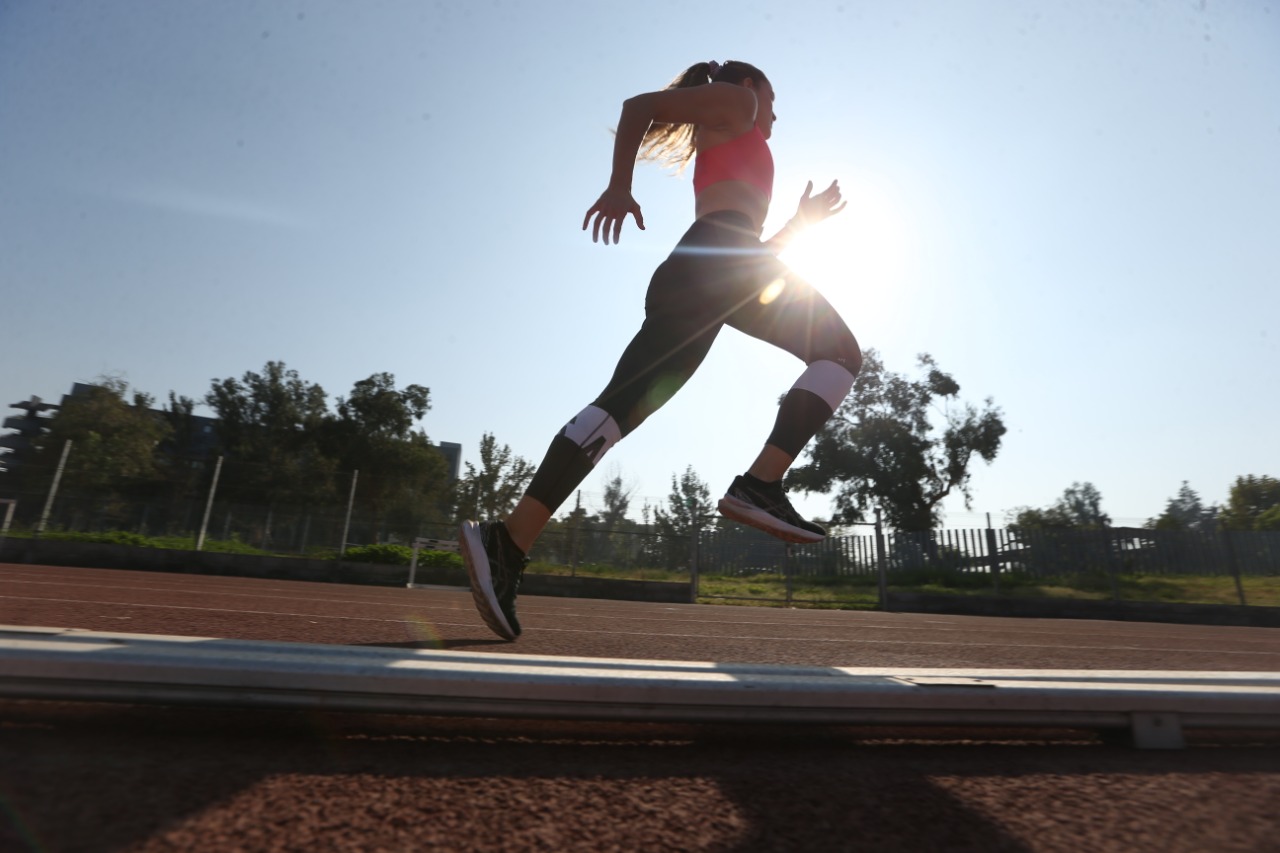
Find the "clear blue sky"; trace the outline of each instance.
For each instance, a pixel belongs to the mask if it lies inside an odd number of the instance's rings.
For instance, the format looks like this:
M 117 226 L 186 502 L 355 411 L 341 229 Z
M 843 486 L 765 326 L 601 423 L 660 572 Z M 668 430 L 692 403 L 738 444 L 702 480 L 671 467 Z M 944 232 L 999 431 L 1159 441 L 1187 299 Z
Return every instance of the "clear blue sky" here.
M 0 405 L 38 395 L 54 401 L 74 383 L 112 374 L 155 396 L 203 396 L 213 381 L 281 360 L 335 397 L 375 371 L 430 387 L 434 406 L 422 424 L 433 440 L 459 441 L 472 461 L 485 430 L 536 463 L 553 433 L 597 393 L 640 320 L 647 278 L 691 221 L 690 181 L 641 166 L 634 186 L 649 230 L 628 230 L 619 248 L 594 245 L 579 229 L 584 212 L 607 183 L 613 127 L 624 97 L 660 87 L 694 61 L 741 58 L 763 67 L 777 89 L 775 228 L 789 217 L 806 180 L 841 179 L 851 207 L 805 236 L 791 259 L 840 309 L 864 346 L 880 350 L 890 370 L 912 371 L 916 353 L 929 352 L 961 383 L 963 399 L 995 398 L 1010 430 L 994 465 L 976 464 L 974 516 L 949 500 L 949 524 L 965 527 L 1022 505 L 1047 506 L 1074 481 L 1093 481 L 1118 524 L 1153 517 L 1186 479 L 1209 502 L 1221 502 L 1238 474 L 1280 475 L 1280 5 L 1262 0 L 1124 0 L 733 2 L 215 2 L 3 0 L 0 16 Z M 800 365 L 781 353 L 726 330 L 700 372 L 670 404 L 612 452 L 582 488 L 590 505 L 617 471 L 635 486 L 636 501 L 660 499 L 688 463 L 719 492 L 753 457 Z M 801 507 L 821 515 L 829 503 L 812 496 Z

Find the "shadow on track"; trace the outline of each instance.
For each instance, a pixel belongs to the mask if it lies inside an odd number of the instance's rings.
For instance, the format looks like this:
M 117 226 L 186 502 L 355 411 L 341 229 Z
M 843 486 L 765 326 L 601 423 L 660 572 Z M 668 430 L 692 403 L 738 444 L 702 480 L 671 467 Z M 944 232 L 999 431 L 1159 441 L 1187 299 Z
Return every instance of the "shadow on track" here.
M 1036 832 L 1036 846 L 1066 849 L 1131 831 L 1146 807 L 1159 818 L 1151 831 L 1210 850 L 1219 829 L 1247 833 L 1236 841 L 1265 843 L 1269 810 L 1280 791 L 1276 746 L 1197 749 L 1176 753 L 1137 752 L 1083 740 L 1074 744 L 953 742 L 924 744 L 880 733 L 870 740 L 837 730 L 814 730 L 816 737 L 790 731 L 682 726 L 532 723 L 511 721 L 10 702 L 0 706 L 0 850 L 231 849 L 610 849 L 763 850 L 802 849 L 1022 851 Z

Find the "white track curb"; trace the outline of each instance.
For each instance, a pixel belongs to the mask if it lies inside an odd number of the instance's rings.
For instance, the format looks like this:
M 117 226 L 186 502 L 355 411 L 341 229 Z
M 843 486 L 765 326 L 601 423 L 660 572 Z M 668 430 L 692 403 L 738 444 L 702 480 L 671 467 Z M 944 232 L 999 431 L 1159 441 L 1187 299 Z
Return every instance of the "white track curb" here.
M 1280 674 L 1248 672 L 1010 670 L 813 667 L 580 658 L 249 641 L 0 626 L 0 698 L 320 709 L 342 711 L 644 721 L 1126 728 L 1140 747 L 1179 747 L 1186 727 L 1280 729 Z

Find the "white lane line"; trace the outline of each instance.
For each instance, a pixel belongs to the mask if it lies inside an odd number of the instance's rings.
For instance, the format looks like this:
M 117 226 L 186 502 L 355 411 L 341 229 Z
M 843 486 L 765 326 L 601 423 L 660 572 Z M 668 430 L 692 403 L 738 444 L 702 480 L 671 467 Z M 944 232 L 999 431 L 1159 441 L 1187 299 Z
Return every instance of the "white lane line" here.
M 254 591 L 248 592 L 224 589 L 219 586 L 197 587 L 190 584 L 166 586 L 162 585 L 150 585 L 91 583 L 86 581 L 37 579 L 14 579 L 10 576 L 0 575 L 0 584 L 8 581 L 15 584 L 61 586 L 94 589 L 108 589 L 116 591 L 153 591 L 195 594 L 214 594 L 248 596 L 262 596 L 263 591 L 278 593 L 282 596 L 287 593 L 295 593 L 289 597 L 298 598 L 293 587 L 263 586 Z M 384 595 L 401 593 L 402 588 L 390 587 L 386 588 L 371 588 L 369 601 L 381 601 L 382 597 L 373 591 L 376 589 Z M 350 592 L 336 592 L 333 594 L 350 595 Z M 316 581 L 317 586 L 326 586 Z M 312 590 L 310 594 L 315 594 L 318 590 Z M 317 600 L 328 600 L 320 596 Z M 240 578 L 236 580 L 256 580 Z M 195 576 L 203 579 L 207 576 Z M 338 599 L 345 602 L 349 599 Z
M 961 640 L 939 641 L 899 639 L 893 640 L 874 640 L 851 638 L 822 638 L 795 636 L 762 636 L 754 634 L 697 634 L 675 633 L 658 629 L 646 631 L 626 631 L 611 627 L 605 630 L 577 628 L 569 629 L 539 626 L 538 631 L 627 636 L 652 636 L 717 640 L 751 640 L 801 642 L 912 645 L 960 645 L 970 648 L 985 647 L 1031 649 L 1086 649 L 1104 651 L 1202 652 L 1198 649 L 1123 645 L 1066 645 L 1059 643 L 1032 645 L 1020 641 L 975 643 Z M 878 625 L 860 621 L 844 626 L 824 625 L 818 626 L 772 621 L 716 619 L 662 619 L 620 618 L 615 614 L 571 612 L 556 616 L 577 619 L 605 619 L 614 627 L 620 621 L 656 621 L 661 625 L 702 625 L 710 627 L 734 626 L 740 628 L 802 628 L 808 631 L 847 628 L 858 631 L 928 630 L 931 634 L 941 631 L 965 634 L 968 629 L 931 628 L 923 629 L 899 625 Z M 408 624 L 415 624 L 415 620 L 375 618 L 224 608 L 75 599 L 0 595 L 0 599 L 18 599 L 112 607 L 139 607 L 264 615 L 276 614 L 298 618 L 318 618 Z M 293 603 L 360 604 L 365 602 L 328 599 L 300 599 L 296 596 L 258 596 L 236 593 L 226 594 L 260 599 L 285 599 Z M 413 607 L 419 611 L 453 613 L 472 610 L 467 599 L 464 606 L 393 605 L 399 607 Z M 1220 654 L 1280 655 L 1277 651 L 1248 651 L 1214 652 Z M 432 618 L 432 624 L 474 628 L 471 623 L 442 622 Z M 1148 640 L 1161 638 L 1146 636 Z M 1031 634 L 1052 632 L 1025 632 Z M 530 613 L 526 609 L 526 622 Z
M 943 641 L 869 639 L 861 637 L 827 638 L 783 636 L 655 633 L 651 631 L 589 630 L 560 628 L 552 628 L 531 624 L 538 632 L 579 633 L 627 636 L 642 636 L 654 638 L 697 639 L 705 641 L 738 640 L 773 642 L 800 642 L 857 645 L 932 646 L 968 649 L 989 647 L 1007 650 L 1042 649 L 1055 649 L 1101 652 L 1154 652 L 1172 654 L 1250 655 L 1280 657 L 1280 651 L 1252 651 L 1185 649 L 1158 647 L 1140 647 L 1088 646 L 1057 644 L 1038 645 L 1018 642 L 978 643 L 951 640 Z
M 870 645 L 961 645 L 971 648 L 993 647 L 1007 648 L 1013 645 L 1020 649 L 1066 649 L 1123 652 L 1206 653 L 1198 649 L 1189 649 L 1166 646 L 1116 645 L 1124 636 L 1111 636 L 1109 645 L 1066 645 L 1059 643 L 1030 645 L 1015 639 L 1011 642 L 942 642 L 926 640 L 879 640 L 840 638 L 764 637 L 753 634 L 714 635 L 675 633 L 662 630 L 638 631 L 619 630 L 616 626 L 619 618 L 614 614 L 570 613 L 574 619 L 608 619 L 612 627 L 608 630 L 538 627 L 539 631 L 562 633 L 584 633 L 611 636 L 651 636 L 731 640 L 739 641 L 756 639 L 767 641 L 803 642 L 807 639 L 818 643 L 841 644 L 855 643 Z M 104 602 L 96 600 L 32 598 L 31 599 L 104 606 L 165 608 L 262 615 L 269 615 L 277 612 L 229 608 L 192 607 L 181 605 L 145 605 L 132 602 Z M 659 624 L 693 624 L 697 625 L 777 628 L 796 628 L 795 623 L 777 622 L 762 623 L 754 620 L 662 619 Z M 415 620 L 338 616 L 285 612 L 278 614 L 298 618 L 319 618 L 406 624 L 415 624 Z M 900 625 L 875 625 L 860 621 L 847 626 L 860 632 L 887 630 L 924 630 Z M 1255 655 L 1280 655 L 1278 650 L 1243 650 L 1212 652 L 1216 654 Z M 416 604 L 417 611 L 456 613 L 460 610 L 470 611 L 470 607 L 425 607 Z M 475 627 L 469 622 L 462 623 L 432 619 L 431 623 L 456 627 Z M 358 602 L 316 598 L 307 603 L 353 604 Z M 963 633 L 963 629 L 932 628 L 929 632 L 944 631 Z M 1147 634 L 1142 638 L 1148 641 L 1170 638 Z M 803 629 L 846 627 L 803 625 Z M 287 599 L 296 604 L 300 602 L 296 595 Z M 255 597 L 237 593 L 227 593 L 244 597 Z M 17 597 L 0 595 L 0 599 Z M 397 605 L 405 607 L 416 607 L 408 604 Z M 1024 632 L 1034 634 L 1053 632 Z
M 420 624 L 420 620 L 408 619 L 397 619 L 272 611 L 250 610 L 158 604 L 105 602 L 94 600 L 64 599 L 55 598 L 12 596 L 0 595 L 0 600 L 25 600 L 115 608 L 138 608 L 192 611 L 249 615 L 279 616 L 306 619 L 327 619 L 347 621 L 376 622 L 414 625 Z M 431 625 L 448 625 L 456 627 L 477 627 L 480 623 L 454 623 L 429 620 Z
M 656 621 L 662 624 L 686 624 L 716 626 L 740 626 L 816 630 L 847 627 L 858 630 L 924 631 L 960 634 L 981 630 L 969 625 L 924 628 L 911 624 L 877 624 L 863 621 L 866 617 L 883 618 L 883 614 L 872 611 L 842 611 L 850 621 L 846 624 L 802 624 L 774 619 L 699 618 L 657 619 L 640 615 L 619 617 L 616 613 L 596 613 L 583 611 L 577 604 L 563 610 L 541 596 L 536 605 L 525 609 L 524 613 L 566 619 L 607 619 L 613 625 L 620 621 Z M 296 595 L 264 595 L 260 592 L 239 592 L 216 590 L 194 590 L 189 587 L 147 587 L 40 580 L 19 582 L 52 586 L 111 590 L 115 592 L 160 592 L 189 595 L 220 595 L 261 600 L 285 600 L 295 603 L 346 605 L 374 605 L 432 612 L 441 611 L 453 612 L 465 608 L 438 603 L 394 601 L 381 598 L 353 598 L 303 597 Z M 1066 646 L 1056 643 L 1039 646 L 1029 646 L 1019 641 L 1020 637 L 1044 635 L 1057 636 L 1082 630 L 1084 626 L 1070 624 L 1075 620 L 1056 620 L 1062 624 L 1042 629 L 1013 627 L 995 629 L 1012 635 L 1011 642 L 1022 648 L 1083 648 L 1112 649 L 1120 651 L 1200 651 L 1165 647 L 1110 645 L 1106 646 Z M 1200 638 L 1186 634 L 1199 632 L 1169 632 L 1167 623 L 1153 624 L 1151 630 L 1142 630 L 1136 626 L 1144 623 L 1108 623 L 1107 640 L 1115 643 L 1133 638 L 1146 641 L 1175 640 L 1191 642 Z M 133 606 L 135 602 L 108 602 L 71 599 L 43 599 L 35 597 L 31 600 L 76 601 L 82 603 Z M 1274 650 L 1235 652 L 1242 654 L 1280 654 L 1280 645 Z M 1197 629 L 1230 628 L 1238 626 L 1183 626 Z M 271 611 L 255 611 L 226 608 L 227 612 L 261 613 Z M 1008 644 L 992 643 L 984 644 L 963 643 L 968 646 Z M 931 621 L 932 625 L 957 624 Z M 595 633 L 627 633 L 612 630 Z M 680 607 L 710 607 L 690 604 Z M 379 620 L 373 619 L 369 621 L 404 621 L 393 619 Z M 645 602 L 623 602 L 642 606 Z M 191 608 L 199 610 L 215 610 L 219 608 Z M 465 591 L 461 589 L 453 594 L 461 596 Z M 22 598 L 1 595 L 0 598 Z M 165 605 L 135 605 L 160 607 Z M 614 606 L 620 602 L 606 602 Z M 919 644 L 931 644 L 922 640 Z
M 1044 645 L 1020 643 L 982 643 L 943 641 L 894 640 L 874 639 L 859 636 L 837 638 L 747 635 L 717 635 L 639 631 L 607 630 L 532 626 L 540 633 L 585 634 L 605 636 L 629 636 L 709 642 L 729 642 L 814 643 L 837 645 L 913 647 L 918 646 L 938 646 L 967 649 L 985 648 L 1012 649 L 1045 649 L 1102 652 L 1153 652 L 1169 654 L 1202 654 L 1244 656 L 1280 656 L 1280 652 L 1226 651 L 1209 651 L 1155 647 L 1076 646 L 1060 644 Z M 322 614 L 198 607 L 182 605 L 119 604 L 71 599 L 5 596 L 0 595 L 0 600 L 13 599 L 96 606 L 131 607 L 248 615 L 279 616 L 304 619 L 322 619 L 410 625 L 420 624 L 413 620 L 328 615 Z M 430 625 L 469 628 L 478 627 L 475 623 L 442 622 L 431 619 Z

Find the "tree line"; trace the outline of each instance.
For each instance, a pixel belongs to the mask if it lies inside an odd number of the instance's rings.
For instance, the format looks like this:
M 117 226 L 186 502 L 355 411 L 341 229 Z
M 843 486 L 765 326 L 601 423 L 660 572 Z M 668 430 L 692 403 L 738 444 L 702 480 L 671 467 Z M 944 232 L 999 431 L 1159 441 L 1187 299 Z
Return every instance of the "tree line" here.
M 1250 474 L 1237 477 L 1229 488 L 1227 503 L 1206 505 L 1187 481 L 1183 481 L 1177 493 L 1168 499 L 1162 513 L 1146 520 L 1142 528 L 1154 530 L 1185 530 L 1207 532 L 1219 530 L 1242 531 L 1280 531 L 1280 479 Z M 1101 509 L 1102 497 L 1096 486 L 1088 482 L 1077 482 L 1068 487 L 1051 505 L 1042 508 L 1022 507 L 1012 512 L 1008 527 L 1013 529 L 1034 530 L 1097 530 L 1111 527 L 1111 517 Z
M 507 511 L 532 475 L 533 467 L 487 433 L 480 444 L 481 466 L 467 465 L 467 477 L 451 482 L 444 457 L 418 424 L 431 408 L 430 389 L 417 383 L 398 388 L 393 374 L 382 372 L 359 381 L 331 409 L 326 391 L 278 361 L 269 361 L 261 371 L 215 380 L 201 401 L 213 411 L 215 420 L 195 416 L 196 400 L 170 392 L 167 404 L 157 409 L 152 395 L 130 389 L 124 380 L 107 377 L 71 396 L 42 425 L 30 448 L 9 457 L 2 487 L 6 493 L 36 496 L 49 490 L 63 447 L 72 442 L 60 482 L 59 493 L 93 500 L 98 517 L 126 516 L 132 506 L 147 502 L 173 503 L 198 498 L 210 489 L 216 456 L 224 459 L 216 490 L 220 501 L 269 507 L 328 508 L 345 503 L 355 471 L 359 471 L 354 508 L 372 520 L 372 527 L 411 537 L 425 524 L 450 522 L 478 508 L 491 514 Z M 199 432 L 207 427 L 214 429 L 213 442 L 202 441 Z
M 216 417 L 212 422 L 194 415 L 197 400 L 170 392 L 167 404 L 157 409 L 151 395 L 131 390 L 123 380 L 108 377 L 65 401 L 29 449 L 13 458 L 0 490 L 37 496 L 47 490 L 63 444 L 74 442 L 61 483 L 66 491 L 93 497 L 106 511 L 140 501 L 180 501 L 208 492 L 214 456 L 226 461 L 218 488 L 220 500 L 273 507 L 332 507 L 346 504 L 353 472 L 359 471 L 355 509 L 373 519 L 375 528 L 407 538 L 430 524 L 452 523 L 461 518 L 494 519 L 509 513 L 536 469 L 488 432 L 480 438 L 478 460 L 451 482 L 443 456 L 418 424 L 431 409 L 430 389 L 417 383 L 398 388 L 394 375 L 383 371 L 359 381 L 331 407 L 325 390 L 278 361 L 268 361 L 261 371 L 215 380 L 200 400 Z M 834 499 L 828 523 L 838 526 L 866 521 L 878 509 L 888 529 L 929 531 L 940 524 L 942 500 L 957 493 L 971 507 L 971 474 L 975 461 L 994 462 L 1006 430 L 1002 411 L 988 397 L 980 406 L 960 400 L 960 384 L 928 354 L 919 355 L 913 377 L 888 370 L 876 350 L 868 349 L 852 391 L 786 478 L 789 490 L 829 495 Z M 565 508 L 548 532 L 643 529 L 680 539 L 715 522 L 709 487 L 689 466 L 673 479 L 665 503 L 641 508 L 639 521 L 632 519 L 631 489 L 619 473 L 605 484 L 604 508 L 592 515 L 580 506 Z M 1206 507 L 1187 483 L 1146 526 L 1157 529 L 1192 529 L 1211 524 L 1233 529 L 1280 529 L 1280 482 L 1268 476 L 1238 477 L 1226 505 Z M 1021 507 L 1010 514 L 1008 526 L 1027 528 L 1109 527 L 1097 489 L 1090 483 L 1074 483 L 1048 508 Z M 211 425 L 214 441 L 201 444 L 197 432 Z
M 464 517 L 493 518 L 506 514 L 536 469 L 489 433 L 480 440 L 478 465 L 469 464 L 458 482 L 450 483 L 441 456 L 417 423 L 431 408 L 429 388 L 414 383 L 399 389 L 391 373 L 378 373 L 360 381 L 330 409 L 324 389 L 275 360 L 259 371 L 213 381 L 201 401 L 215 413 L 216 442 L 210 453 L 225 456 L 227 472 L 218 491 L 229 500 L 278 506 L 329 506 L 342 501 L 350 473 L 359 470 L 359 506 L 396 531 Z M 790 489 L 834 495 L 833 524 L 862 521 L 874 507 L 882 510 L 890 527 L 927 530 L 939 521 L 942 500 L 959 492 L 969 504 L 972 460 L 994 461 L 1006 426 L 990 398 L 980 407 L 959 401 L 959 384 L 926 353 L 918 358 L 919 376 L 911 377 L 887 371 L 876 350 L 868 350 L 851 394 L 811 444 L 807 461 L 793 468 L 787 484 Z M 196 400 L 172 393 L 158 414 L 150 395 L 130 391 L 123 381 L 107 377 L 82 394 L 69 397 L 24 459 L 17 459 L 8 487 L 35 492 L 48 483 L 58 448 L 69 438 L 76 447 L 64 476 L 65 487 L 99 496 L 108 503 L 149 498 L 175 499 L 200 493 L 210 479 L 208 454 L 192 456 Z M 683 536 L 707 514 L 692 467 L 673 481 L 673 493 L 666 506 L 645 507 L 643 523 Z M 617 525 L 627 516 L 615 504 L 600 520 Z M 567 513 L 581 523 L 581 509 Z

